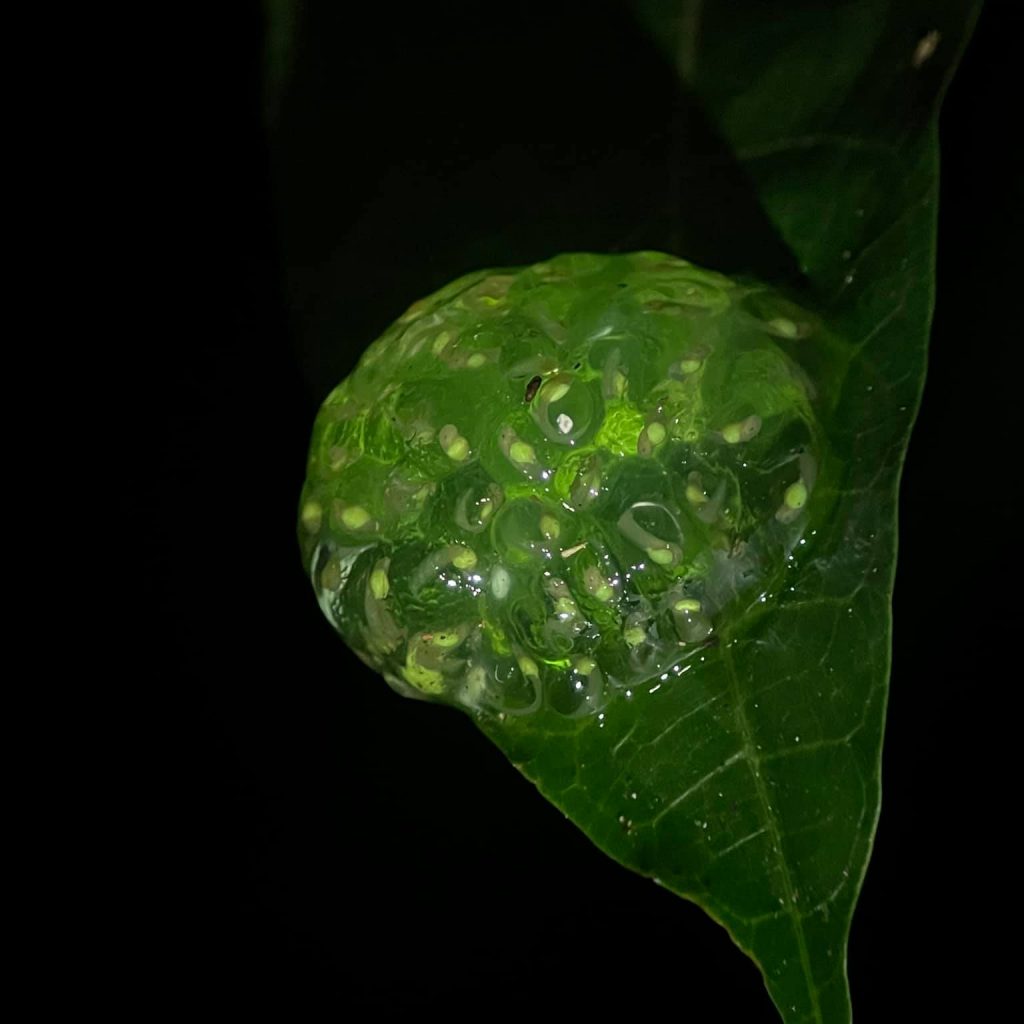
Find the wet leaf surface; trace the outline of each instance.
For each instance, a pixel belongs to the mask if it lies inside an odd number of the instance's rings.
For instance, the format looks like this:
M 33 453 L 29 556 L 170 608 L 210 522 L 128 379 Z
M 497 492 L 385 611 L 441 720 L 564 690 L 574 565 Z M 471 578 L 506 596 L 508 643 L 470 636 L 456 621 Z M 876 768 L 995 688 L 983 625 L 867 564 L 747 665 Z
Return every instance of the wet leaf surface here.
M 886 703 L 898 476 L 921 390 L 933 293 L 937 170 L 935 119 L 939 97 L 970 31 L 975 9 L 970 5 L 803 5 L 781 20 L 751 3 L 742 16 L 732 9 L 683 7 L 681 19 L 652 6 L 644 14 L 685 81 L 667 153 L 676 172 L 669 203 L 649 209 L 650 235 L 669 236 L 674 251 L 723 271 L 749 273 L 785 289 L 829 324 L 828 344 L 794 344 L 794 357 L 812 382 L 831 456 L 786 570 L 726 624 L 684 677 L 653 677 L 602 714 L 571 718 L 547 706 L 528 716 L 481 716 L 481 725 L 524 773 L 608 854 L 706 908 L 761 965 L 773 998 L 787 1022 L 849 1020 L 845 962 L 849 923 L 868 859 L 879 807 L 879 766 Z M 538 241 L 527 232 L 517 246 L 527 253 Z

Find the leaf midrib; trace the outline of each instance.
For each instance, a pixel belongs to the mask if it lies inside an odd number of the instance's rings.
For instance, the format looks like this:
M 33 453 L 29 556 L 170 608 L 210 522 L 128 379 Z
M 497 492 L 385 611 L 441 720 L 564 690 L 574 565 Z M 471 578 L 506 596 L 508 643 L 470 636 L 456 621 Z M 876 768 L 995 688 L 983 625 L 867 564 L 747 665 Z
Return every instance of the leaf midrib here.
M 724 643 L 723 648 L 723 659 L 728 671 L 735 719 L 752 773 L 755 788 L 772 849 L 782 879 L 786 912 L 793 926 L 807 990 L 816 1022 L 823 1024 L 817 988 L 812 972 L 802 918 L 797 910 L 793 896 L 795 891 L 787 862 L 782 851 L 782 837 L 770 804 L 761 771 L 761 761 L 746 712 L 742 694 L 729 643 Z

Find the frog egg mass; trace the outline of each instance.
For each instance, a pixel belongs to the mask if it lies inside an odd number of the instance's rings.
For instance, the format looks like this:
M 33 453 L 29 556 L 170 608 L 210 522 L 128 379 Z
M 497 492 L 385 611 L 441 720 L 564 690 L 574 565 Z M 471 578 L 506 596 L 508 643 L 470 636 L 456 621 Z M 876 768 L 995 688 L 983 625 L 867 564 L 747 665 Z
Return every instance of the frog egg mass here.
M 478 715 L 524 715 L 543 708 L 568 717 L 596 714 L 653 679 L 686 686 L 684 668 L 742 623 L 781 580 L 822 494 L 828 452 L 801 361 L 823 341 L 817 319 L 765 285 L 732 279 L 664 253 L 568 254 L 529 267 L 471 273 L 416 304 L 367 349 L 353 373 L 329 394 L 316 419 L 299 515 L 302 556 L 324 614 L 353 650 L 401 693 L 465 707 Z

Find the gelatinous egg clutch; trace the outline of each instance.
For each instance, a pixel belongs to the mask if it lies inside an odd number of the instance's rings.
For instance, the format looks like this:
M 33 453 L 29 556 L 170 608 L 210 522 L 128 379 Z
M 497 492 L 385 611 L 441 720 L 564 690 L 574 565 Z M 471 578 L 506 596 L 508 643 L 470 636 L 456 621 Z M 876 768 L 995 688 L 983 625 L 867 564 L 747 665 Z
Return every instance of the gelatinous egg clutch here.
M 452 703 L 483 714 L 523 715 L 545 708 L 567 717 L 596 713 L 627 690 L 664 673 L 683 673 L 694 656 L 740 626 L 784 567 L 806 527 L 825 450 L 813 394 L 799 361 L 819 328 L 812 317 L 762 285 L 739 282 L 659 252 L 623 255 L 567 254 L 527 268 L 473 273 L 417 303 L 366 350 L 356 370 L 327 397 L 316 420 L 300 511 L 301 551 L 323 611 L 353 650 L 400 692 Z

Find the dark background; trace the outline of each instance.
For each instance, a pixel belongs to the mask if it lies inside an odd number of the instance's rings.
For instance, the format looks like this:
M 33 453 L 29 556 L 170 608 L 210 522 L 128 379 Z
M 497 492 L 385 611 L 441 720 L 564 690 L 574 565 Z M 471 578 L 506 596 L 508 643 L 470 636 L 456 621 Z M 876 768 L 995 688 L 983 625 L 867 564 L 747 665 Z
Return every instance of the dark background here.
M 185 142 L 210 210 L 195 256 L 215 286 L 213 312 L 179 338 L 169 358 L 176 400 L 167 406 L 168 443 L 151 498 L 162 526 L 150 557 L 164 629 L 158 651 L 187 723 L 169 766 L 174 794 L 160 851 L 167 864 L 141 896 L 170 995 L 243 1009 L 326 998 L 332 1011 L 419 1008 L 470 1014 L 509 1010 L 654 1012 L 664 1001 L 674 1019 L 777 1020 L 756 970 L 701 911 L 612 863 L 530 787 L 462 715 L 398 698 L 350 654 L 319 613 L 299 560 L 293 525 L 310 429 L 318 404 L 369 342 L 413 299 L 476 265 L 527 262 L 561 250 L 664 245 L 666 170 L 674 117 L 670 75 L 619 7 L 597 5 L 586 19 L 560 4 L 536 11 L 459 3 L 416 15 L 371 9 L 355 20 L 338 5 L 313 4 L 299 34 L 291 84 L 276 114 L 271 147 L 264 132 L 263 25 L 258 9 L 206 14 L 200 50 L 211 84 L 203 95 L 204 132 Z M 1008 685 L 989 637 L 1004 629 L 993 596 L 1013 547 L 1004 467 L 1018 380 L 1001 366 L 1010 343 L 1004 318 L 1021 201 L 1008 133 L 991 127 L 1018 117 L 1007 89 L 1021 22 L 995 4 L 985 11 L 943 109 L 938 298 L 926 395 L 907 461 L 901 497 L 894 656 L 881 827 L 852 932 L 849 971 L 859 1021 L 922 1018 L 963 1005 L 980 1014 L 990 988 L 975 961 L 995 940 L 980 915 L 1003 820 L 977 803 L 988 777 L 989 687 Z

